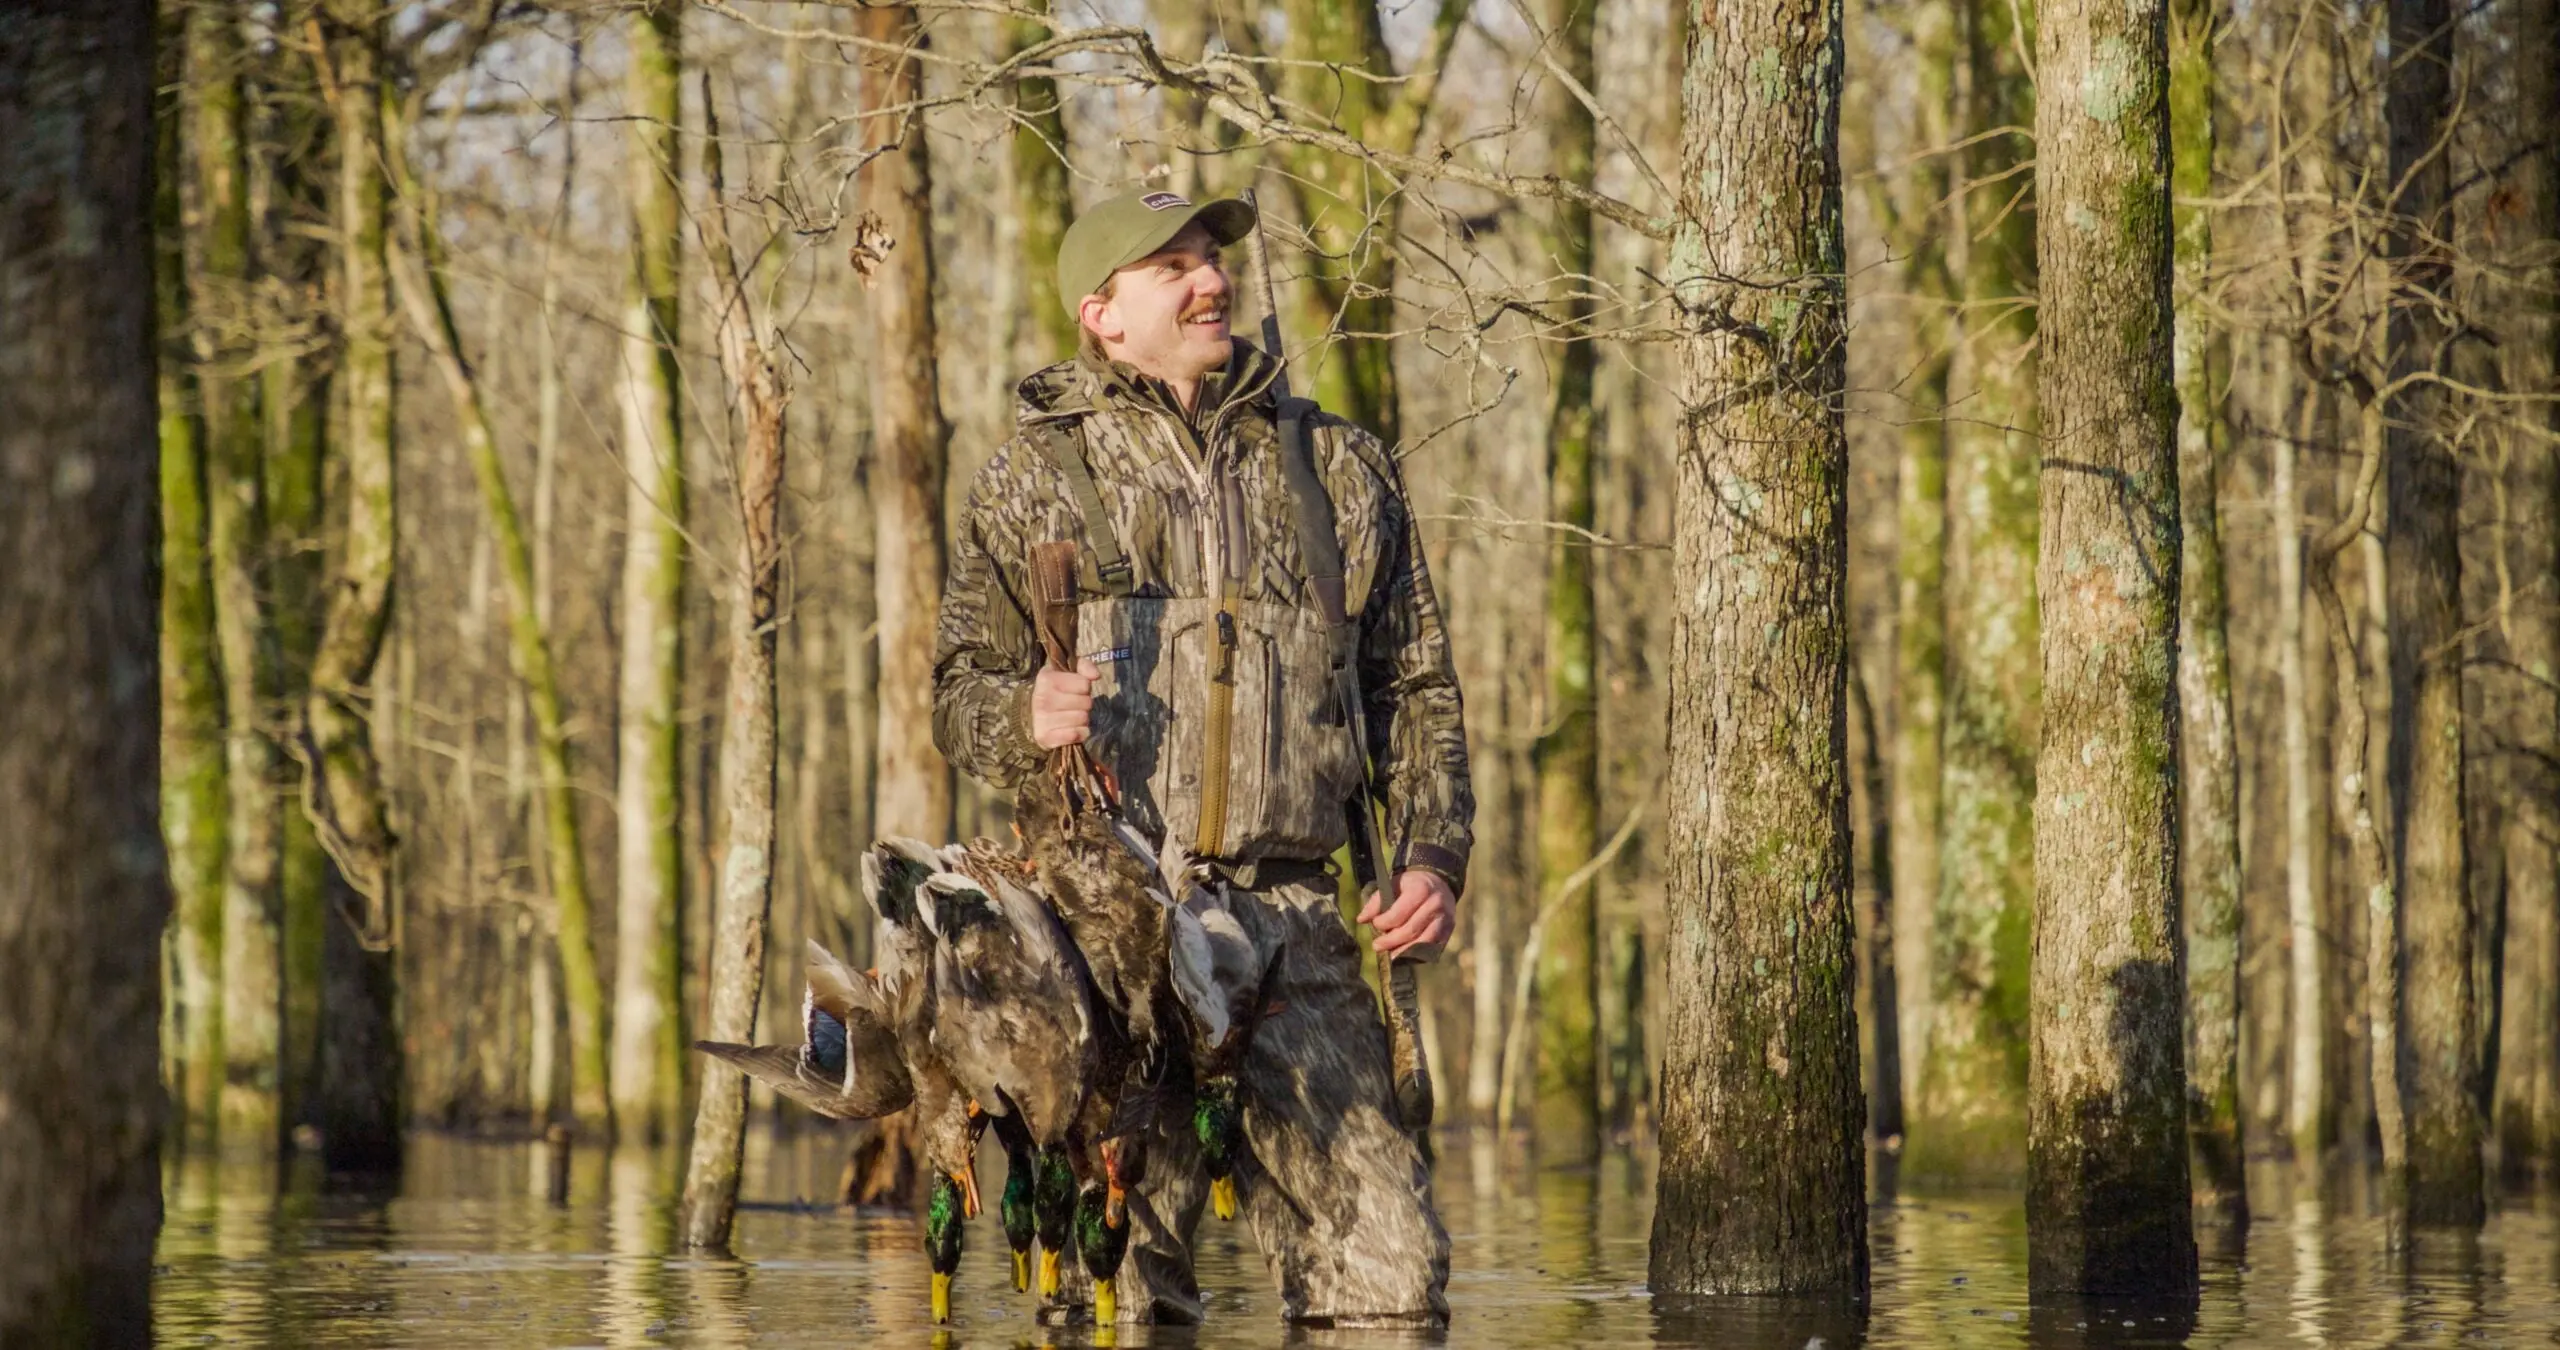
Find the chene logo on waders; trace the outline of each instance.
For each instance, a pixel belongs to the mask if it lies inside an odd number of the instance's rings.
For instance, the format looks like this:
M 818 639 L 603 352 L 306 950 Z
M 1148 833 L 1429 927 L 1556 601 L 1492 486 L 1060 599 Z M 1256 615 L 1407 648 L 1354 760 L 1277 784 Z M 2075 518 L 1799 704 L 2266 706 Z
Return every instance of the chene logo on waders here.
M 1177 193 L 1167 191 L 1148 194 L 1140 199 L 1142 205 L 1154 211 L 1160 211 L 1192 205 L 1189 199 Z

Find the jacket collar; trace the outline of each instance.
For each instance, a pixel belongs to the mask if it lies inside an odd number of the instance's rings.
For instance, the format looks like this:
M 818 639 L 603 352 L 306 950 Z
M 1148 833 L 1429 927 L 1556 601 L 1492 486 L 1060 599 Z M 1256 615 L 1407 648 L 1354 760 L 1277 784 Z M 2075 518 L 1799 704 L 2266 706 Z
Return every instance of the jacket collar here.
M 1078 416 L 1120 407 L 1145 407 L 1185 416 L 1170 387 L 1119 362 L 1089 362 L 1080 356 L 1036 371 L 1017 385 L 1017 422 L 1025 424 L 1059 417 Z M 1242 338 L 1233 338 L 1229 363 L 1203 380 L 1197 411 L 1187 417 L 1196 426 L 1209 426 L 1229 405 L 1267 405 L 1282 364 Z

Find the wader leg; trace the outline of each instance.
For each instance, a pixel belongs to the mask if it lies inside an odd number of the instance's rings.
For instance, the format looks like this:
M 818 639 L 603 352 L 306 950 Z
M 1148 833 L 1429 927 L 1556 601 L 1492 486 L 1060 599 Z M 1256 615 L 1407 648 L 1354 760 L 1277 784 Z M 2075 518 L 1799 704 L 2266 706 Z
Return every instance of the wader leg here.
M 1242 1079 L 1249 1156 L 1238 1162 L 1241 1201 L 1281 1295 L 1283 1316 L 1293 1322 L 1335 1326 L 1446 1325 L 1449 1242 L 1430 1200 L 1428 1170 L 1414 1144 L 1394 1120 L 1388 1045 L 1371 987 L 1362 979 L 1359 948 L 1339 917 L 1332 891 L 1319 886 L 1291 885 L 1236 900 L 1263 950 L 1286 943 L 1276 997 L 1283 1007 L 1258 1026 Z

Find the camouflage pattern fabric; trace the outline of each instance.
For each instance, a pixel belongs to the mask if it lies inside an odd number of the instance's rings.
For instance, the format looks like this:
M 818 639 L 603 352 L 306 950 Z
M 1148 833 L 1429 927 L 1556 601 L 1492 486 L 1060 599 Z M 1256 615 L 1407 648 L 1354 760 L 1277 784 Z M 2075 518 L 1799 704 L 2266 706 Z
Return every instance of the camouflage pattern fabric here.
M 1044 762 L 1030 736 L 1029 691 L 1041 659 L 1028 555 L 1034 544 L 1068 539 L 1080 544 L 1079 648 L 1101 668 L 1091 747 L 1122 785 L 1128 814 L 1157 841 L 1202 830 L 1204 776 L 1223 776 L 1228 797 L 1212 855 L 1245 880 L 1224 897 L 1262 953 L 1281 952 L 1276 1012 L 1257 1031 L 1240 1079 L 1247 1153 L 1235 1169 L 1241 1202 L 1293 1323 L 1445 1326 L 1448 1240 L 1429 1201 L 1427 1165 L 1394 1119 L 1387 1035 L 1329 884 L 1295 879 L 1251 886 L 1259 861 L 1322 859 L 1348 837 L 1341 802 L 1359 787 L 1361 769 L 1327 679 L 1329 656 L 1307 575 L 1270 389 L 1278 363 L 1240 340 L 1226 369 L 1206 381 L 1190 415 L 1166 388 L 1122 366 L 1065 362 L 1034 373 L 1018 387 L 1017 433 L 975 477 L 957 532 L 938 633 L 934 734 L 952 765 L 1000 789 L 1020 783 Z M 1438 872 L 1462 890 L 1474 811 L 1459 693 L 1443 623 L 1396 463 L 1371 434 L 1321 413 L 1309 421 L 1311 452 L 1334 509 L 1349 602 L 1358 614 L 1360 677 L 1379 791 L 1401 865 Z M 1145 1175 L 1130 1197 L 1132 1244 L 1119 1276 L 1122 1319 L 1196 1323 L 1202 1314 L 1189 1245 L 1209 1191 L 1184 1112 L 1151 1126 Z M 1126 597 L 1104 597 L 1076 496 L 1043 442 L 1058 425 L 1070 427 L 1133 575 Z M 1213 757 L 1203 696 L 1219 646 L 1233 659 L 1224 764 Z M 1091 1306 L 1089 1281 L 1071 1259 L 1064 1287 L 1042 1318 L 1068 1320 Z
M 1258 959 L 1278 950 L 1282 964 L 1274 1001 L 1281 1009 L 1258 1025 L 1240 1077 L 1247 1150 L 1234 1171 L 1243 1213 L 1274 1279 L 1286 1320 L 1304 1325 L 1445 1327 L 1449 1240 L 1430 1202 L 1428 1169 L 1412 1140 L 1391 1117 L 1388 1047 L 1373 990 L 1361 979 L 1358 948 L 1341 920 L 1330 884 L 1320 881 L 1225 891 L 1223 901 L 1255 943 Z M 1196 1325 L 1204 1310 L 1192 1269 L 1192 1244 L 1209 1191 L 1186 1113 L 1169 1111 L 1148 1131 L 1146 1174 L 1128 1199 L 1133 1238 L 1118 1277 L 1120 1320 Z M 1040 1320 L 1054 1324 L 1091 1318 L 1091 1283 L 1073 1260 L 1059 1295 L 1042 1302 Z
M 954 766 L 998 788 L 1011 787 L 1042 761 L 1029 735 L 1029 688 L 1040 662 L 1027 557 L 1034 543 L 1088 538 L 1071 490 L 1042 443 L 1053 423 L 1071 423 L 1134 579 L 1129 597 L 1080 604 L 1080 646 L 1102 669 L 1092 747 L 1129 793 L 1132 818 L 1157 838 L 1171 828 L 1191 842 L 1200 825 L 1208 718 L 1202 705 L 1223 607 L 1235 626 L 1233 719 L 1224 766 L 1228 804 L 1212 855 L 1231 862 L 1324 857 L 1347 836 L 1338 803 L 1358 781 L 1358 768 L 1325 675 L 1326 655 L 1280 454 L 1270 358 L 1240 340 L 1227 369 L 1205 382 L 1195 414 L 1185 415 L 1166 388 L 1125 368 L 1070 361 L 1038 371 L 1019 385 L 1017 434 L 976 475 L 959 524 L 937 635 L 935 741 Z M 1440 872 L 1462 887 L 1473 813 L 1461 703 L 1441 615 L 1394 460 L 1369 433 L 1321 413 L 1310 421 L 1311 450 L 1334 507 L 1350 602 L 1359 611 L 1361 680 L 1391 840 L 1407 865 Z M 1083 589 L 1098 594 L 1091 548 L 1082 547 Z

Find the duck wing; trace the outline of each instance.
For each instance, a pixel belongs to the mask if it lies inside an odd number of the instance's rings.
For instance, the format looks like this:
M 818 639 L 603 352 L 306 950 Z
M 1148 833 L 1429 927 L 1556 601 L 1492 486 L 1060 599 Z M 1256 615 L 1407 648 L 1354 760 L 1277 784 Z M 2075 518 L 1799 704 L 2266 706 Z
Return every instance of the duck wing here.
M 706 1041 L 695 1042 L 696 1049 L 728 1063 L 819 1114 L 836 1119 L 873 1119 L 905 1108 L 914 1096 L 910 1073 L 886 1027 L 866 1013 L 856 1012 L 851 1024 L 820 1006 L 814 990 L 804 1000 L 805 1042 L 798 1046 L 755 1046 Z
M 839 1073 L 847 1096 L 862 1091 L 874 1097 L 913 1097 L 908 1065 L 898 1037 L 896 1007 L 888 992 L 868 973 L 855 971 L 814 941 L 808 943 L 807 988 L 803 1011 L 808 1044 L 819 1067 Z

